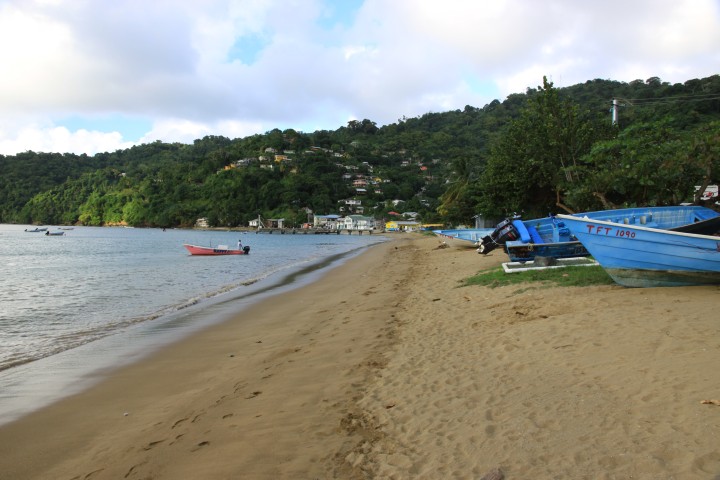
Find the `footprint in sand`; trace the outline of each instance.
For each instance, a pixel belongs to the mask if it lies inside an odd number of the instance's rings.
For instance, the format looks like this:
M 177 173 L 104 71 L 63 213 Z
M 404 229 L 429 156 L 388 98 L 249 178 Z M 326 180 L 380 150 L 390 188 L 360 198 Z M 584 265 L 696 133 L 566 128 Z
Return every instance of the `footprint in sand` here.
M 166 440 L 162 439 L 164 440 L 159 440 L 148 443 L 144 448 L 143 446 L 143 450 L 150 450 L 156 446 L 164 442 Z
M 177 427 L 189 419 L 187 418 L 183 418 L 175 422 L 171 428 L 172 429 L 176 428 Z
M 190 450 L 193 452 L 197 451 L 198 450 L 203 447 L 210 445 L 210 442 L 208 441 L 203 441 L 199 443 L 198 442 L 197 446 Z

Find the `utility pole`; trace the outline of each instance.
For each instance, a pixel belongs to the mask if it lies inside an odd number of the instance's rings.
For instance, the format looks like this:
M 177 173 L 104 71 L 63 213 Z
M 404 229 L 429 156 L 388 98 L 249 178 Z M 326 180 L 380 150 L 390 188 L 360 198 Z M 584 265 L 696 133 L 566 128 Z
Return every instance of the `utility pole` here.
M 613 99 L 612 102 L 612 110 L 611 108 L 612 116 L 612 126 L 616 126 L 618 122 L 618 108 L 619 104 L 617 99 Z
M 628 104 L 632 106 L 632 105 L 629 101 L 622 99 L 614 98 L 612 101 L 612 106 L 610 110 L 612 113 L 612 126 L 618 126 L 619 111 L 619 107 L 624 107 Z

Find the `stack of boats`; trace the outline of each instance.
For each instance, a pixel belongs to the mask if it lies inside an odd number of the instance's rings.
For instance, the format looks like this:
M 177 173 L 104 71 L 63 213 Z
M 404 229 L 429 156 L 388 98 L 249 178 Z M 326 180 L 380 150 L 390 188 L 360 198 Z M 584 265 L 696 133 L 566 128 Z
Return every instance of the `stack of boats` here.
M 710 284 L 720 284 L 720 213 L 709 208 L 698 206 L 666 206 L 597 211 L 527 220 L 514 216 L 501 221 L 494 230 L 477 241 L 478 253 L 486 254 L 498 247 L 503 247 L 512 262 L 530 262 L 540 257 L 558 259 L 591 255 L 618 284 L 630 287 L 676 286 Z

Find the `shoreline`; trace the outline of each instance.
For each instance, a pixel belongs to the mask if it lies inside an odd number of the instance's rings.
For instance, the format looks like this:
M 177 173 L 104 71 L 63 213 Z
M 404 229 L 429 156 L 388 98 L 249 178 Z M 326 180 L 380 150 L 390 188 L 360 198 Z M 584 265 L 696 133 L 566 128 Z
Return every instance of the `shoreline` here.
M 0 370 L 0 427 L 66 397 L 83 391 L 124 366 L 140 361 L 157 350 L 164 348 L 198 332 L 240 315 L 248 306 L 275 296 L 281 296 L 288 292 L 314 282 L 319 276 L 362 253 L 366 246 L 296 265 L 244 283 L 242 289 L 227 290 L 213 295 L 204 295 L 180 308 L 173 308 L 156 318 L 127 326 L 111 335 L 31 361 Z
M 347 438 L 336 434 L 353 382 L 363 382 L 373 355 L 380 355 L 387 340 L 381 333 L 387 328 L 385 316 L 375 316 L 376 310 L 388 303 L 391 292 L 355 291 L 359 284 L 382 271 L 386 253 L 408 241 L 395 239 L 373 246 L 323 274 L 317 281 L 255 303 L 221 324 L 210 327 L 116 371 L 93 387 L 0 427 L 0 471 L 9 478 L 82 478 L 92 473 L 92 478 L 226 478 L 242 475 L 248 478 L 312 478 L 323 473 Z M 308 442 L 317 444 L 305 455 L 297 456 L 299 446 Z M 249 452 L 246 458 L 238 459 L 237 451 Z M 402 268 L 390 277 L 403 274 Z
M 463 279 L 508 260 L 501 251 L 483 257 L 468 249 L 439 248 L 439 238 L 405 233 L 368 249 L 301 288 L 257 302 L 227 321 L 197 333 L 113 374 L 96 386 L 0 428 L 0 471 L 10 479 L 61 478 L 115 479 L 234 478 L 377 478 L 478 479 L 498 468 L 507 479 L 536 478 L 714 478 L 720 471 L 720 458 L 715 439 L 720 435 L 720 407 L 699 402 L 720 397 L 720 324 L 713 314 L 719 287 L 687 287 L 629 289 L 617 286 L 555 287 L 533 283 L 496 288 L 458 286 Z

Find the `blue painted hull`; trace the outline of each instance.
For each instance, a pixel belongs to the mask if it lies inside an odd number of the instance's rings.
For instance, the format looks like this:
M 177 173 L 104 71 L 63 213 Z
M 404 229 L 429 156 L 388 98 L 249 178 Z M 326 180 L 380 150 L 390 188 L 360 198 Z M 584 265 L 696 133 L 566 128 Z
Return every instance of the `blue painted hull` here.
M 522 221 L 522 224 L 528 232 L 528 237 L 521 236 L 518 240 L 505 242 L 505 250 L 511 262 L 523 262 L 534 261 L 535 257 L 570 258 L 586 256 L 589 254 L 583 245 L 571 235 L 570 231 L 555 218 L 550 216 L 544 218 Z
M 584 256 L 591 254 L 573 232 L 569 230 L 560 217 L 550 216 L 533 220 L 517 220 L 513 223 L 526 231 L 519 238 L 506 242 L 504 248 L 511 261 L 516 262 L 532 261 L 537 256 L 544 256 L 556 258 L 564 258 Z M 585 212 L 574 215 L 629 225 L 636 225 L 659 229 L 691 228 L 696 225 L 700 228 L 706 222 L 720 221 L 720 214 L 708 208 L 699 206 L 668 206 L 666 207 L 644 207 Z M 523 225 L 517 225 L 518 221 Z
M 695 285 L 720 284 L 720 237 L 708 235 L 679 232 L 638 225 L 619 223 L 567 215 L 558 215 L 594 258 L 617 283 L 629 287 L 684 286 Z
M 571 258 L 588 256 L 589 253 L 582 243 L 576 240 L 569 240 L 564 242 L 537 244 L 533 243 L 515 242 L 507 242 L 506 247 L 506 252 L 511 262 L 525 262 L 534 261 L 535 257 L 567 258 Z
M 487 228 L 483 229 L 459 229 L 437 230 L 433 230 L 433 233 L 439 236 L 450 239 L 463 241 L 468 243 L 468 246 L 473 246 L 485 236 L 492 232 L 493 228 Z

